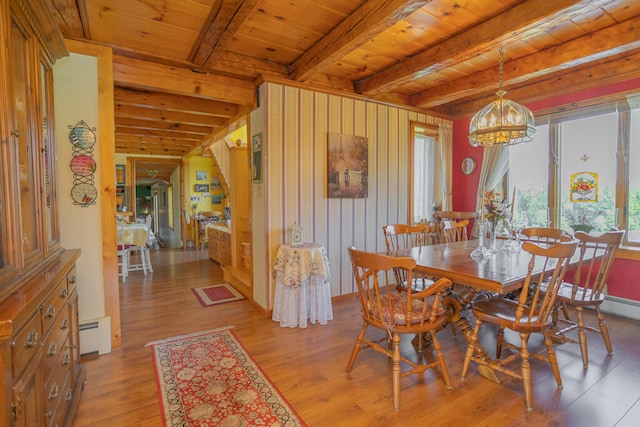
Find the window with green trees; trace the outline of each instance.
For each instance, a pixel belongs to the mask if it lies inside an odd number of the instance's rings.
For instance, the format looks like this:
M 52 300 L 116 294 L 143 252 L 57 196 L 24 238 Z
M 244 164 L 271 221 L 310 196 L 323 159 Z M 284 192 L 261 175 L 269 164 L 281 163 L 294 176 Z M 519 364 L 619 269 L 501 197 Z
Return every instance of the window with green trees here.
M 520 217 L 525 216 L 529 225 L 543 225 L 548 222 L 563 229 L 604 231 L 615 227 L 626 230 L 625 245 L 640 245 L 640 105 L 634 105 L 628 97 L 627 100 L 568 113 L 564 112 L 536 118 L 538 123 L 535 139 L 531 142 L 510 147 L 507 183 L 509 196 L 516 188 L 516 202 L 513 215 Z

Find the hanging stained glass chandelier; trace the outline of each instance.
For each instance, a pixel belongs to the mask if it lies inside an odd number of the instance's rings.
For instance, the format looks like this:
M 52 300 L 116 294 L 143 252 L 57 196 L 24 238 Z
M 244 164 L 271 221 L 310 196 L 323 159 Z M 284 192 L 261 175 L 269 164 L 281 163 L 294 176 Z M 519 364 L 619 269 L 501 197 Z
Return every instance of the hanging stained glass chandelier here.
M 503 98 L 506 93 L 503 89 L 503 48 L 500 48 L 499 67 L 499 82 L 498 99 L 493 101 L 475 114 L 471 120 L 469 131 L 469 143 L 475 147 L 479 146 L 488 147 L 499 145 L 513 145 L 523 142 L 531 142 L 536 131 L 534 116 L 528 108 L 510 100 Z

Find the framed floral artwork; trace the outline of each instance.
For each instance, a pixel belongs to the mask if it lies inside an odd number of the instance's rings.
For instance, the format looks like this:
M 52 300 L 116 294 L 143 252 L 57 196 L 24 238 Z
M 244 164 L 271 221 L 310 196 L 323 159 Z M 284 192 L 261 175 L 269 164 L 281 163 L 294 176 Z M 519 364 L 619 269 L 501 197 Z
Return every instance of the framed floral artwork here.
M 579 172 L 571 175 L 570 182 L 570 202 L 598 202 L 598 174 L 593 172 Z

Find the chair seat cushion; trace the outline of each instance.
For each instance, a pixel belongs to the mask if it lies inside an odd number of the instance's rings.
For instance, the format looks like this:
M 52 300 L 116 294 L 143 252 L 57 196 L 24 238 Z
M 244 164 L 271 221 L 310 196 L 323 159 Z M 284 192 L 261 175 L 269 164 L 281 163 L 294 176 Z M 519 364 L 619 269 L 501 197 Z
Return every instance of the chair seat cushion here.
M 591 289 L 586 289 L 579 287 L 576 290 L 575 295 L 572 295 L 573 291 L 573 284 L 567 282 L 563 282 L 558 293 L 557 301 L 571 305 L 583 305 L 581 306 L 597 305 L 601 304 L 605 299 L 605 295 L 602 293 L 596 296 Z M 546 291 L 548 283 L 544 281 L 541 286 L 541 291 Z
M 407 294 L 405 293 L 391 292 L 391 302 L 393 313 L 393 319 L 396 325 L 406 325 L 407 323 L 406 307 L 407 303 Z M 423 301 L 419 299 L 414 299 L 410 302 L 412 303 L 411 318 L 411 323 L 416 324 L 430 317 L 432 309 L 428 308 L 425 311 L 425 315 L 422 313 L 424 305 Z M 384 305 L 382 314 L 385 322 L 391 322 L 391 316 L 388 304 Z M 438 316 L 444 315 L 444 309 L 439 309 L 436 314 Z
M 417 277 L 412 279 L 412 284 L 411 288 L 415 290 L 415 289 L 422 290 L 426 289 L 435 283 L 435 280 L 424 277 Z M 403 285 L 406 289 L 408 286 L 408 282 L 404 280 Z
M 489 300 L 485 300 L 472 303 L 472 311 L 475 317 L 484 321 L 505 326 L 513 330 L 520 331 L 537 331 L 542 330 L 551 325 L 551 319 L 548 319 L 547 324 L 543 328 L 539 325 L 527 325 L 529 319 L 525 313 L 521 318 L 519 322 L 516 322 L 516 312 L 519 302 L 499 297 Z M 530 319 L 532 323 L 537 323 L 537 315 Z
M 563 282 L 557 297 L 558 301 L 575 306 L 580 305 L 588 306 L 589 305 L 598 305 L 605 300 L 605 295 L 601 292 L 598 296 L 590 289 L 586 289 L 578 287 L 574 296 L 573 294 L 573 284 Z

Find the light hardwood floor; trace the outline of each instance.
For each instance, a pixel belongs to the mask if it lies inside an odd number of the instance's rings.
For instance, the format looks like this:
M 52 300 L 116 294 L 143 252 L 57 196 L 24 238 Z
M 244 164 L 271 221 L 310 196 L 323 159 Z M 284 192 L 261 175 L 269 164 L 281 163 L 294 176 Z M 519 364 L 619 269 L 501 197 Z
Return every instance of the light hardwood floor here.
M 532 360 L 534 411 L 529 413 L 525 411 L 521 382 L 506 378 L 500 385 L 480 377 L 473 366 L 464 383 L 459 379 L 466 343 L 462 337 L 453 338 L 449 329 L 439 333 L 454 389 L 446 389 L 438 372 L 428 372 L 420 377 L 412 376 L 401 379 L 401 408 L 397 412 L 393 410 L 390 360 L 372 350 L 361 352 L 350 375 L 345 374 L 345 368 L 361 324 L 356 296 L 341 297 L 333 303 L 334 319 L 324 326 L 310 325 L 307 329 L 282 328 L 276 323 L 259 315 L 246 299 L 204 309 L 189 289 L 222 282 L 222 273 L 217 264 L 208 260 L 204 251 L 163 250 L 152 252 L 154 273 L 145 277 L 141 272 L 133 272 L 121 289 L 123 345 L 106 355 L 84 357 L 88 378 L 74 426 L 162 426 L 151 349 L 144 344 L 154 340 L 229 325 L 235 326 L 234 332 L 251 355 L 309 426 L 517 426 L 521 425 L 578 426 L 636 426 L 640 417 L 640 322 L 608 316 L 614 350 L 614 356 L 607 356 L 601 337 L 589 334 L 589 369 L 583 370 L 578 346 L 569 344 L 555 346 L 565 388 L 557 390 L 549 365 Z M 495 332 L 485 328 L 482 340 L 492 355 Z M 417 355 L 407 340 L 402 342 L 406 354 Z M 532 339 L 531 348 L 541 350 L 540 341 Z M 431 352 L 427 350 L 424 357 L 431 358 Z

